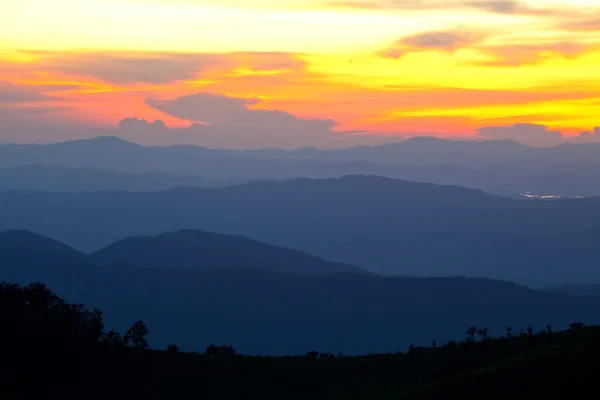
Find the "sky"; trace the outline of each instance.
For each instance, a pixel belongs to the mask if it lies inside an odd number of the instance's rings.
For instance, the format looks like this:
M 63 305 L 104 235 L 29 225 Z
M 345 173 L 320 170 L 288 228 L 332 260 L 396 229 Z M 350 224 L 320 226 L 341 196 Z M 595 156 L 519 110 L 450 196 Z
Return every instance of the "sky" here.
M 596 0 L 130 0 L 21 0 L 0 2 L 0 142 L 44 143 L 103 135 L 117 135 L 142 144 L 191 144 L 223 148 L 306 147 L 330 148 L 381 143 L 414 136 L 433 136 L 472 139 L 515 139 L 530 145 L 548 146 L 567 141 L 600 141 L 600 63 L 600 3 Z

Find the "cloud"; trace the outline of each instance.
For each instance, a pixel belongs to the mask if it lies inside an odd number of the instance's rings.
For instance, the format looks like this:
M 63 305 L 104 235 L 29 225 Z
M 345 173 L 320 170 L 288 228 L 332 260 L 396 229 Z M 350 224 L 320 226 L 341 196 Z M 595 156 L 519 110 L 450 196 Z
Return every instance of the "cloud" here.
M 315 130 L 323 132 L 328 132 L 338 124 L 332 120 L 303 119 L 282 111 L 248 108 L 264 102 L 258 98 L 238 98 L 206 93 L 198 93 L 170 100 L 161 100 L 149 99 L 145 102 L 151 107 L 177 118 L 194 122 L 199 122 L 224 127 L 249 129 L 256 131 L 273 130 L 291 132 L 309 132 Z
M 585 131 L 580 133 L 580 138 L 586 138 L 584 139 L 595 138 L 600 139 L 600 127 L 596 127 L 592 130 L 594 131 Z
M 164 132 L 168 131 L 168 128 L 162 120 L 156 120 L 151 123 L 144 119 L 138 119 L 136 116 L 131 118 L 125 118 L 120 121 L 118 125 L 120 129 L 131 131 L 141 131 L 152 130 L 160 132 Z
M 518 0 L 413 0 L 357 0 L 355 1 L 331 1 L 327 3 L 331 6 L 343 8 L 364 9 L 394 9 L 408 11 L 449 10 L 464 9 L 477 9 L 492 13 L 512 15 L 558 16 L 568 13 L 575 13 L 575 10 L 563 7 L 547 8 L 541 8 L 531 7 Z
M 351 139 L 350 132 L 333 132 L 338 123 L 329 119 L 319 119 L 301 118 L 283 111 L 255 108 L 266 104 L 259 98 L 239 98 L 207 93 L 199 93 L 168 100 L 146 99 L 147 105 L 172 117 L 191 122 L 188 128 L 168 129 L 161 120 L 153 122 L 135 118 L 126 118 L 119 123 L 120 135 L 130 138 L 135 137 L 155 144 L 178 143 L 186 143 L 214 147 L 243 148 L 258 148 L 267 147 L 294 148 L 310 146 L 326 147 L 356 139 Z
M 4 81 L 0 81 L 0 104 L 27 103 L 32 102 L 54 100 L 52 97 L 42 94 L 38 88 L 34 86 L 24 85 Z
M 531 65 L 536 64 L 557 56 L 568 58 L 574 58 L 595 47 L 586 43 L 564 42 L 548 42 L 550 43 L 528 44 L 520 44 L 488 45 L 478 46 L 477 50 L 497 60 L 489 62 L 484 62 L 483 65 L 500 66 L 512 66 Z
M 120 85 L 140 82 L 155 84 L 163 84 L 194 79 L 201 73 L 211 68 L 223 68 L 233 70 L 240 68 L 244 68 L 256 71 L 299 70 L 306 68 L 306 63 L 293 53 L 269 52 L 200 53 L 144 52 L 127 53 L 123 52 L 84 52 L 80 53 L 39 51 L 28 53 L 39 59 L 31 65 L 37 70 L 59 72 L 68 74 L 94 77 L 106 82 Z
M 404 55 L 410 52 L 435 50 L 436 51 L 453 52 L 461 48 L 470 46 L 481 41 L 483 37 L 472 32 L 457 30 L 451 30 L 449 31 L 433 31 L 420 33 L 403 37 L 397 41 L 389 48 L 379 52 L 379 55 L 386 58 L 400 58 Z
M 584 19 L 566 22 L 560 26 L 563 29 L 570 31 L 580 31 L 589 32 L 600 31 L 600 18 L 595 19 Z
M 543 125 L 522 123 L 509 126 L 504 126 L 484 127 L 477 130 L 477 135 L 482 138 L 494 140 L 513 140 L 523 144 L 538 147 L 546 147 L 555 146 L 563 143 L 563 136 L 560 132 L 548 130 L 547 126 Z

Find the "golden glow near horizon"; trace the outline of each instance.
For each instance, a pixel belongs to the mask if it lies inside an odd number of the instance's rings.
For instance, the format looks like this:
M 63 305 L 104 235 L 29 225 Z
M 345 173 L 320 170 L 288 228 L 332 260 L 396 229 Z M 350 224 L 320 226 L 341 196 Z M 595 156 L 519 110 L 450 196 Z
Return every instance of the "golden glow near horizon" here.
M 101 126 L 114 126 L 124 117 L 159 118 L 174 128 L 189 125 L 190 121 L 149 106 L 146 99 L 170 99 L 201 92 L 244 98 L 259 97 L 263 101 L 250 109 L 278 109 L 303 118 L 333 119 L 339 123 L 338 129 L 359 129 L 375 134 L 427 132 L 469 135 L 482 126 L 536 123 L 571 135 L 600 125 L 600 4 L 595 0 L 505 0 L 348 0 L 169 0 L 21 0 L 0 3 L 0 82 L 18 85 L 18 90 L 52 97 L 44 101 L 60 111 L 60 117 Z M 10 93 L 3 98 L 0 92 L 0 107 L 39 106 L 39 99 L 10 104 Z M 52 118 L 51 111 L 30 118 Z

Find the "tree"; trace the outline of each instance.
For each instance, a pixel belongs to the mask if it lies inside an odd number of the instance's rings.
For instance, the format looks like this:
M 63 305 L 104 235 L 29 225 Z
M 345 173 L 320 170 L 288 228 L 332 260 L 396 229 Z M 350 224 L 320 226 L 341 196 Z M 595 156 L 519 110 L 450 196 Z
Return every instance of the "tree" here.
M 572 331 L 579 331 L 585 328 L 586 326 L 585 324 L 577 322 L 578 323 L 571 323 L 569 326 L 569 330 Z
M 172 353 L 176 353 L 180 351 L 179 347 L 178 346 L 174 344 L 169 344 L 167 348 L 167 352 Z
M 103 338 L 101 342 L 112 345 L 117 346 L 123 345 L 123 339 L 120 333 L 114 330 L 110 330 L 112 331 L 107 332 Z
M 507 338 L 511 338 L 513 337 L 512 328 L 511 326 L 508 326 L 506 332 L 507 332 L 506 335 Z
M 237 355 L 237 351 L 231 346 L 219 346 L 211 345 L 206 348 L 205 354 L 207 357 L 212 359 L 219 358 L 232 358 Z
M 477 334 L 483 342 L 484 341 L 490 339 L 489 331 L 489 327 L 485 327 L 477 330 Z
M 124 344 L 131 344 L 135 347 L 144 349 L 148 347 L 148 342 L 146 341 L 146 337 L 149 332 L 146 326 L 142 320 L 138 320 L 127 330 L 126 334 L 123 339 Z
M 469 327 L 467 331 L 466 330 L 467 340 L 468 342 L 472 342 L 474 339 L 474 337 L 477 332 L 477 328 L 475 327 Z

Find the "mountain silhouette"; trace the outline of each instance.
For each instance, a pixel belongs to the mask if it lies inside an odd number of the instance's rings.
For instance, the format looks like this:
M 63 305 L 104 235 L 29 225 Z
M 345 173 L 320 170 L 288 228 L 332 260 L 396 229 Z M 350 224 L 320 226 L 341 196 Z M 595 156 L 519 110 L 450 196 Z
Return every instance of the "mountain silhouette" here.
M 573 260 L 592 257 L 597 251 L 594 243 L 573 241 L 573 251 L 563 250 L 563 265 L 539 263 L 535 265 L 527 262 L 529 258 L 541 258 L 550 251 L 544 246 L 525 246 L 520 243 L 521 238 L 555 234 L 571 235 L 596 230 L 600 223 L 600 198 L 547 201 L 537 200 L 521 201 L 493 196 L 477 190 L 396 180 L 374 176 L 349 176 L 344 178 L 318 180 L 304 179 L 282 182 L 258 182 L 212 189 L 183 188 L 153 192 L 100 192 L 80 193 L 0 192 L 0 229 L 22 228 L 44 233 L 87 252 L 94 252 L 118 240 L 186 229 L 241 236 L 279 246 L 300 250 L 328 260 L 357 266 L 375 273 L 418 276 L 449 276 L 460 275 L 512 280 L 539 287 L 568 283 L 585 283 L 598 277 L 597 269 L 588 264 L 569 263 L 568 254 L 577 254 Z
M 156 173 L 131 174 L 112 170 L 104 170 L 81 168 L 54 167 L 41 165 L 26 165 L 17 167 L 5 168 L 0 168 L 0 191 L 27 190 L 69 192 L 110 190 L 119 191 L 141 191 L 164 190 L 182 186 L 210 188 L 245 182 L 244 180 L 235 180 L 228 182 L 209 179 L 198 176 L 191 176 Z
M 221 267 L 245 267 L 280 273 L 289 273 L 305 275 L 318 275 L 342 272 L 366 272 L 357 267 L 345 264 L 330 262 L 300 251 L 275 246 L 242 237 L 189 230 L 182 230 L 150 237 L 138 237 L 126 239 L 113 244 L 93 254 L 92 259 L 100 264 L 127 264 L 140 267 L 156 267 L 198 270 L 206 270 Z
M 48 252 L 78 257 L 84 257 L 84 254 L 65 244 L 60 242 L 27 230 L 9 230 L 7 231 L 0 232 L 0 251 L 33 251 Z
M 545 148 L 533 148 L 508 140 L 490 141 L 457 141 L 423 137 L 417 137 L 400 142 L 377 146 L 366 146 L 337 150 L 319 150 L 312 148 L 293 150 L 267 149 L 238 151 L 182 145 L 165 147 L 145 147 L 114 137 L 100 137 L 95 139 L 81 140 L 44 145 L 0 145 L 0 190 L 41 190 L 64 191 L 123 190 L 164 190 L 179 186 L 211 187 L 220 186 L 218 182 L 246 182 L 260 180 L 287 180 L 302 177 L 317 179 L 341 177 L 347 175 L 378 175 L 398 179 L 476 188 L 498 195 L 515 197 L 527 192 L 537 194 L 569 197 L 576 196 L 600 196 L 600 143 L 568 144 Z M 44 170 L 39 166 L 69 168 L 66 172 L 54 169 Z M 129 174 L 122 177 L 115 172 Z
M 600 309 L 600 299 L 572 297 L 564 294 L 533 290 L 516 284 L 486 279 L 448 278 L 400 278 L 373 276 L 357 273 L 340 273 L 315 276 L 276 273 L 249 268 L 227 267 L 201 271 L 170 268 L 135 267 L 125 264 L 100 265 L 59 252 L 13 251 L 0 251 L 0 275 L 3 280 L 17 283 L 42 282 L 67 301 L 100 308 L 105 312 L 107 325 L 122 331 L 128 328 L 133 320 L 142 319 L 150 330 L 149 340 L 152 346 L 162 348 L 175 341 L 182 350 L 202 349 L 213 343 L 226 343 L 247 354 L 302 354 L 314 350 L 351 354 L 391 352 L 407 348 L 409 344 L 428 345 L 434 340 L 463 339 L 465 326 L 489 326 L 492 334 L 501 334 L 509 326 L 521 327 L 566 326 L 573 320 L 589 323 L 597 322 Z

